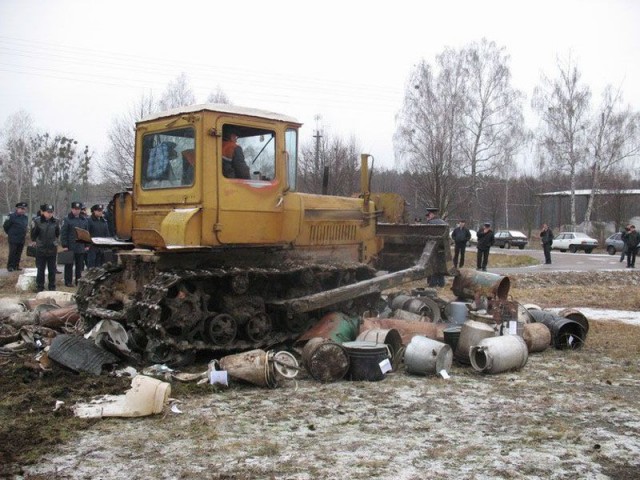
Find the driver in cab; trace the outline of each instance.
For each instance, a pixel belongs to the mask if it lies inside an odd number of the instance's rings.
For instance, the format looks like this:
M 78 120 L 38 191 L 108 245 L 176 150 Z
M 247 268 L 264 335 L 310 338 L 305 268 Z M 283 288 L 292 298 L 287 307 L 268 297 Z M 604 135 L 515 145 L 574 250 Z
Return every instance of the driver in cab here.
M 243 150 L 237 143 L 238 135 L 236 131 L 229 129 L 225 129 L 223 133 L 222 151 L 223 169 L 223 174 L 225 178 L 250 179 L 250 171 L 245 161 Z

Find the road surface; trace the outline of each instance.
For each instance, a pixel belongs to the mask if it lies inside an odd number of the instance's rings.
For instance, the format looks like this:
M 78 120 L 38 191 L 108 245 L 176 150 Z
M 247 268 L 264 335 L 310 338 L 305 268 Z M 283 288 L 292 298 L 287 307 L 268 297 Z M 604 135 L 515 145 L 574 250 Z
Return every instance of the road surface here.
M 626 270 L 626 261 L 620 262 L 620 254 L 611 255 L 600 249 L 591 254 L 587 254 L 583 252 L 572 253 L 568 252 L 563 253 L 555 250 L 551 253 L 552 264 L 548 265 L 544 264 L 544 255 L 542 250 L 538 249 L 507 249 L 492 247 L 489 259 L 487 271 L 504 274 L 513 273 L 527 273 L 553 271 L 588 271 L 611 270 Z M 511 267 L 491 268 L 492 256 L 497 253 L 509 255 L 528 255 L 538 260 L 541 264 L 522 267 Z M 467 251 L 475 251 L 475 248 L 467 248 Z M 474 265 L 466 265 L 470 268 Z

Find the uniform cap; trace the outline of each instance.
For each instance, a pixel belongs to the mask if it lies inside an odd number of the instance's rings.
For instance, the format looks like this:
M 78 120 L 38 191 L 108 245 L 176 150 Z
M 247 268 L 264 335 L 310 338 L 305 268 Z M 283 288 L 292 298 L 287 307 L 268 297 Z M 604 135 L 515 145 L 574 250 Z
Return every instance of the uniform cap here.
M 104 210 L 104 205 L 100 204 L 96 204 L 92 206 L 91 209 L 92 212 L 97 210 L 102 211 Z
M 82 203 L 80 202 L 75 201 L 71 203 L 71 208 L 74 209 L 72 208 L 82 209 L 83 207 Z
M 428 207 L 427 206 L 426 211 L 432 213 L 436 213 L 440 210 L 438 208 L 434 207 Z
M 18 202 L 15 207 L 18 208 L 28 208 L 28 204 L 25 202 Z
M 53 212 L 54 210 L 54 206 L 50 204 L 44 204 L 40 206 L 40 210 L 43 212 L 47 211 L 49 212 Z
M 486 226 L 491 227 L 491 223 L 487 222 L 486 222 L 482 225 Z

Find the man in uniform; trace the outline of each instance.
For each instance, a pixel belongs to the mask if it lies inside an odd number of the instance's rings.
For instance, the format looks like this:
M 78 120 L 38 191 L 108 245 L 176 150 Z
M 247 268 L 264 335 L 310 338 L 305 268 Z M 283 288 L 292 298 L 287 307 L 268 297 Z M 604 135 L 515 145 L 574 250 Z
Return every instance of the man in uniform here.
M 466 247 L 468 242 L 471 238 L 471 234 L 469 230 L 466 226 L 465 220 L 460 220 L 458 226 L 452 231 L 452 238 L 454 242 L 454 252 L 453 263 L 455 268 L 462 268 L 464 264 Z
M 56 289 L 55 277 L 57 272 L 56 265 L 58 238 L 60 234 L 60 228 L 57 221 L 53 216 L 54 208 L 52 204 L 45 204 L 40 207 L 40 215 L 33 220 L 30 234 L 32 242 L 35 242 L 37 250 L 35 259 L 37 268 L 36 285 L 39 292 L 44 290 L 45 274 L 45 267 L 48 272 L 48 288 L 51 292 Z
M 448 223 L 438 217 L 439 209 L 434 207 L 429 207 L 425 210 L 427 211 L 426 218 L 426 224 L 437 225 L 448 225 Z M 445 278 L 443 274 L 434 274 L 428 277 L 428 287 L 445 287 Z
M 552 264 L 551 257 L 551 248 L 553 240 L 553 232 L 545 222 L 542 227 L 540 234 L 541 241 L 545 258 L 545 264 Z
M 8 236 L 9 252 L 7 263 L 7 270 L 10 272 L 22 270 L 19 266 L 23 250 L 29 221 L 26 212 L 28 205 L 26 202 L 18 202 L 15 207 L 15 211 L 9 215 L 8 219 L 4 222 L 3 227 Z
M 81 202 L 71 202 L 71 211 L 63 221 L 61 231 L 60 240 L 64 251 L 72 251 L 74 254 L 74 261 L 70 264 L 65 264 L 64 273 L 65 286 L 69 287 L 73 287 L 74 274 L 74 264 L 75 266 L 75 285 L 77 286 L 78 282 L 82 275 L 87 247 L 83 244 L 77 241 L 77 237 L 75 228 L 78 227 L 88 231 L 88 222 L 87 218 L 81 215 L 82 207 Z
M 109 227 L 107 222 L 103 215 L 104 206 L 101 204 L 96 204 L 91 207 L 91 215 L 88 220 L 89 225 L 88 230 L 92 238 L 95 237 L 110 237 Z M 87 264 L 88 268 L 103 266 L 104 260 L 104 250 L 96 245 L 91 245 L 87 253 Z
M 495 236 L 491 228 L 491 224 L 487 222 L 482 226 L 484 227 L 477 232 L 478 241 L 477 248 L 477 270 L 486 271 L 490 249 L 494 242 Z

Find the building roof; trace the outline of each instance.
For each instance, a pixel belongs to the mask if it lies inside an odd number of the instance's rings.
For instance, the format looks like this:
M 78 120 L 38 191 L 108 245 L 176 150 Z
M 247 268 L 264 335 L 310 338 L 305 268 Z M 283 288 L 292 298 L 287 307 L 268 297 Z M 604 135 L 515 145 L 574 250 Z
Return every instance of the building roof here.
M 640 195 L 640 189 L 626 189 L 614 190 L 606 189 L 596 190 L 596 195 Z M 540 197 L 563 196 L 571 196 L 571 190 L 563 190 L 563 191 L 540 193 L 535 195 Z M 581 189 L 574 192 L 576 196 L 586 196 L 591 195 L 592 189 Z
M 299 125 L 302 125 L 298 120 L 292 117 L 269 111 L 232 105 L 226 104 L 218 104 L 211 103 L 207 104 L 199 104 L 180 107 L 161 112 L 154 113 L 142 118 L 139 122 L 145 122 L 186 113 L 190 113 L 204 111 L 210 111 L 255 117 L 287 122 Z

